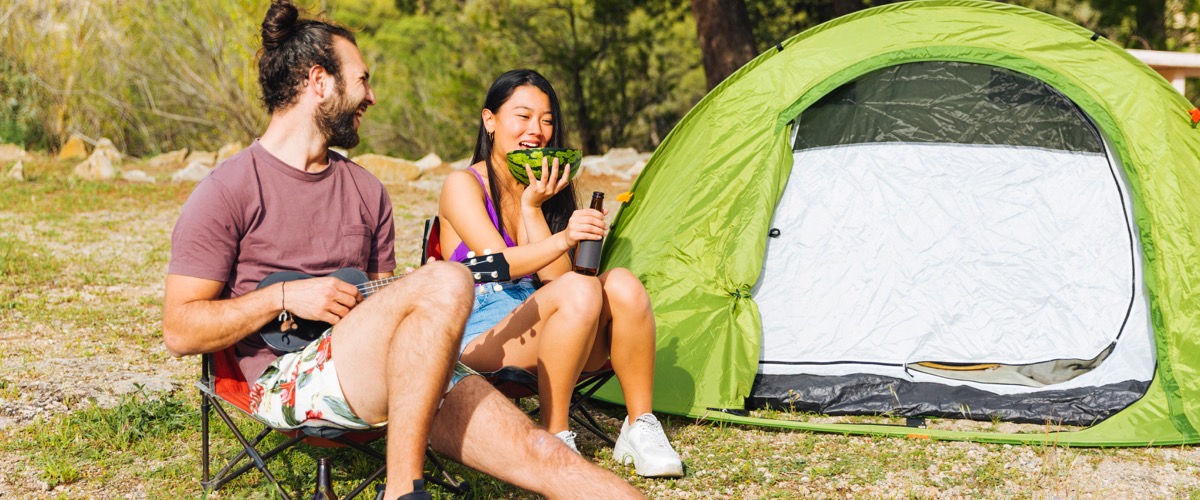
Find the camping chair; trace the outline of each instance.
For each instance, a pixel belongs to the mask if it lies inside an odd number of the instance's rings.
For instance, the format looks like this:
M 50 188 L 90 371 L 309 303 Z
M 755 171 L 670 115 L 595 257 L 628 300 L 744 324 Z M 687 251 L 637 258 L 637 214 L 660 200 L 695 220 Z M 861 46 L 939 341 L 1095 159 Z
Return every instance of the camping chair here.
M 581 373 L 571 397 L 569 416 L 575 422 L 613 447 L 616 441 L 598 423 L 586 403 L 599 389 L 615 375 L 610 362 L 606 362 L 599 370 Z M 519 401 L 538 394 L 538 382 L 536 374 L 517 366 L 505 366 L 493 372 L 479 372 L 506 397 Z M 426 220 L 422 242 L 421 261 L 426 264 L 431 259 L 444 260 L 440 240 L 440 219 L 435 216 Z M 535 404 L 525 412 L 532 417 L 540 411 L 540 405 Z
M 353 498 L 386 473 L 386 455 L 367 445 L 385 437 L 386 431 L 382 429 L 365 431 L 326 427 L 304 427 L 294 430 L 278 430 L 264 424 L 262 430 L 252 439 L 247 439 L 238 428 L 224 405 L 230 406 L 252 418 L 249 408 L 249 385 L 237 365 L 232 347 L 216 353 L 203 355 L 201 379 L 196 383 L 201 395 L 202 471 L 201 484 L 206 492 L 215 491 L 252 468 L 257 468 L 284 500 L 291 498 L 268 469 L 266 461 L 301 442 L 320 447 L 350 447 L 377 461 L 382 465 L 361 482 L 348 494 L 340 496 L 347 499 Z M 214 410 L 243 448 L 215 474 L 210 476 L 210 443 L 209 418 Z M 438 458 L 427 447 L 426 456 L 436 474 L 426 474 L 425 479 L 455 493 L 461 494 L 468 491 L 469 485 L 452 477 L 446 470 Z M 258 447 L 271 432 L 278 432 L 288 437 L 285 441 L 267 451 L 260 451 Z

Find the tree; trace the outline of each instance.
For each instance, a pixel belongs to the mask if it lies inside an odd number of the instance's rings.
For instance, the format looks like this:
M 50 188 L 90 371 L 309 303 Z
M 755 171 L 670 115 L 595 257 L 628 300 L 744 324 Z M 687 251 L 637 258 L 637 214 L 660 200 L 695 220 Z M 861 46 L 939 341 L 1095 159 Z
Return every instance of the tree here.
M 697 32 L 708 89 L 712 89 L 743 65 L 755 57 L 757 53 L 751 25 L 744 0 L 691 0 L 693 16 L 696 22 Z

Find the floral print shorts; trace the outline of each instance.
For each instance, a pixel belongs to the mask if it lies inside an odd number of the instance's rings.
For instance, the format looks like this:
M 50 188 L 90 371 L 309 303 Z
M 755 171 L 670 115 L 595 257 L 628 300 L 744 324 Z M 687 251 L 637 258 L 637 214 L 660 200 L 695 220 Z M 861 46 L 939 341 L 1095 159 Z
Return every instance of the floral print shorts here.
M 354 429 L 368 429 L 386 426 L 386 422 L 371 425 L 354 414 L 342 393 L 332 356 L 332 328 L 301 350 L 281 356 L 270 365 L 259 379 L 250 388 L 250 408 L 258 419 L 277 429 L 293 429 L 303 426 L 318 426 Z M 446 393 L 461 379 L 476 372 L 458 362 L 447 388 Z

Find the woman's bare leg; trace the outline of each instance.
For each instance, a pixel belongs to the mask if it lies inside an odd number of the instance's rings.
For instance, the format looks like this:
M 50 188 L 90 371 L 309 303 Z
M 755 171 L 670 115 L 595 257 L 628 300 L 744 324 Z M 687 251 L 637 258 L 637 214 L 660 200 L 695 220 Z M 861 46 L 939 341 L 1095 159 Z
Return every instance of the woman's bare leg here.
M 603 300 L 600 283 L 597 279 L 573 273 L 567 273 L 540 289 L 495 326 L 472 341 L 463 352 L 462 362 L 476 370 L 493 371 L 505 366 L 518 366 L 537 373 L 543 425 L 552 434 L 568 429 L 570 398 L 587 356 L 592 350 Z
M 628 414 L 631 419 L 651 411 L 652 407 L 656 340 L 656 327 L 649 297 L 642 283 L 628 269 L 618 268 L 604 273 L 600 276 L 604 298 L 597 340 L 585 368 L 590 370 L 600 368 L 605 358 L 610 358 L 624 396 Z

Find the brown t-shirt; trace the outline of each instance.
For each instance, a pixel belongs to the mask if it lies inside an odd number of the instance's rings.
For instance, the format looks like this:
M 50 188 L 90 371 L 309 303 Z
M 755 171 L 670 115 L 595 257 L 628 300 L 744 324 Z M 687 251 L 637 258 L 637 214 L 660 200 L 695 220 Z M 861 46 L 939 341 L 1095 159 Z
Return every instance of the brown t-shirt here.
M 188 199 L 173 230 L 169 273 L 225 282 L 221 298 L 233 298 L 254 290 L 266 275 L 280 271 L 295 271 L 320 276 L 348 266 L 370 273 L 389 273 L 395 269 L 394 236 L 391 202 L 382 184 L 372 174 L 335 152 L 329 152 L 329 168 L 313 174 L 286 165 L 257 142 L 218 166 L 198 185 Z M 257 334 L 251 334 L 236 345 L 240 368 L 251 384 L 279 354 L 265 345 Z

